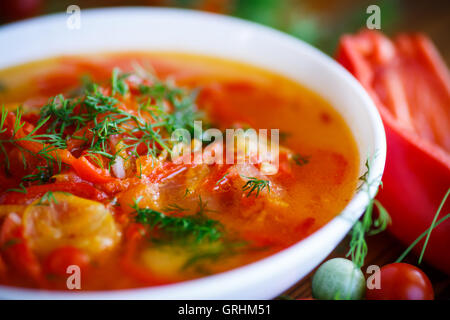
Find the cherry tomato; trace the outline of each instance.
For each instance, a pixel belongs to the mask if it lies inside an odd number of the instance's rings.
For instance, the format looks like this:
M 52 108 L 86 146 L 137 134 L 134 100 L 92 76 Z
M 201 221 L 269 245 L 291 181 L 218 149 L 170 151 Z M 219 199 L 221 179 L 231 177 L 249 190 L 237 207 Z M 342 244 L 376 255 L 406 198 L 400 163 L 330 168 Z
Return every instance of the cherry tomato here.
M 67 275 L 67 267 L 71 265 L 77 265 L 81 270 L 85 270 L 88 265 L 90 261 L 89 255 L 80 249 L 75 247 L 67 246 L 65 247 L 61 247 L 54 250 L 49 254 L 44 263 L 45 271 L 48 273 L 56 275 L 65 276 Z
M 420 269 L 412 265 L 405 263 L 393 263 L 383 266 L 380 270 L 380 289 L 367 289 L 366 296 L 367 300 L 434 300 L 434 292 L 430 280 Z

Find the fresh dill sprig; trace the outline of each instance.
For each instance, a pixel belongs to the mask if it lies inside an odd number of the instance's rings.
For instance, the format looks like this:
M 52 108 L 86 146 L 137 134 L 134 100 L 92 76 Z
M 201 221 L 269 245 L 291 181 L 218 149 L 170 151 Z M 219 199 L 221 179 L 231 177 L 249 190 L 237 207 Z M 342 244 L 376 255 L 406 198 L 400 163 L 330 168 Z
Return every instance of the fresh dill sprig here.
M 5 132 L 10 129 L 5 125 L 8 114 L 3 105 L 0 121 L 0 153 L 5 159 L 5 169 L 9 170 L 8 146 L 13 145 L 24 154 L 28 153 L 40 160 L 33 173 L 26 175 L 23 181 L 28 183 L 47 182 L 54 174 L 62 172 L 63 165 L 58 157 L 58 149 L 66 149 L 69 141 L 79 141 L 75 144 L 78 151 L 81 151 L 99 166 L 103 168 L 106 160 L 109 169 L 119 155 L 123 159 L 138 157 L 144 153 L 154 158 L 166 151 L 169 155 L 172 150 L 171 133 L 180 127 L 193 131 L 194 121 L 201 118 L 202 114 L 195 105 L 196 94 L 156 79 L 151 79 L 151 85 L 140 85 L 141 95 L 137 97 L 140 108 L 136 111 L 129 111 L 123 107 L 119 98 L 130 91 L 126 78 L 130 75 L 121 73 L 119 69 L 114 69 L 110 80 L 111 94 L 107 94 L 99 85 L 90 81 L 84 88 L 84 94 L 77 98 L 66 98 L 61 94 L 51 98 L 40 110 L 40 117 L 32 131 L 18 137 L 17 133 L 24 128 L 26 122 L 22 120 L 22 108 L 17 109 L 12 134 L 7 135 L 11 138 L 3 138 Z M 42 149 L 36 153 L 28 150 L 22 142 L 35 142 L 42 145 Z M 28 165 L 25 156 L 22 156 L 24 168 Z M 162 107 L 168 104 L 172 107 L 168 111 Z
M 26 194 L 27 192 L 27 190 L 24 185 L 22 181 L 17 188 L 11 188 L 6 190 L 6 192 L 16 192 Z
M 175 203 L 172 203 L 168 205 L 162 210 L 165 212 L 179 212 L 177 213 L 188 211 L 188 209 L 181 206 Z
M 123 96 L 129 91 L 129 89 L 128 85 L 124 80 L 130 75 L 128 74 L 121 73 L 120 69 L 116 68 L 113 69 L 111 80 L 112 93 L 113 97 L 116 93 L 118 93 Z
M 191 192 L 191 191 L 188 187 L 187 189 L 186 187 L 185 192 L 183 196 L 183 198 L 186 198 Z
M 215 184 L 216 186 L 223 182 L 226 178 L 229 173 L 230 172 L 225 173 Z
M 61 191 L 47 191 L 39 200 L 35 205 L 38 206 L 47 206 L 51 204 L 51 203 L 58 204 L 58 200 L 56 199 L 55 194 L 56 193 L 67 195 L 71 195 L 72 194 L 67 192 Z
M 160 147 L 170 153 L 173 151 L 168 144 L 169 138 L 163 138 L 163 134 L 157 124 L 146 122 L 145 123 L 139 124 L 135 128 L 130 131 L 130 135 L 126 137 L 126 141 L 124 144 L 124 148 L 131 149 L 135 152 L 137 152 L 137 147 L 142 144 L 146 146 L 148 154 L 155 157 L 160 151 Z
M 296 165 L 301 166 L 308 164 L 310 160 L 310 157 L 308 156 L 304 156 L 300 154 L 294 154 L 292 157 Z
M 370 174 L 371 167 L 368 159 L 365 164 L 367 169 L 365 173 L 358 179 L 364 182 L 358 189 L 359 190 L 366 185 L 368 195 L 370 199 L 367 207 L 361 220 L 358 220 L 354 225 L 351 232 L 350 248 L 346 256 L 351 256 L 352 260 L 358 268 L 363 267 L 368 250 L 366 239 L 366 235 L 375 235 L 385 230 L 390 221 L 390 217 L 386 210 L 379 201 L 371 197 L 369 193 L 370 186 L 377 181 L 368 182 L 368 178 Z M 374 205 L 378 210 L 378 216 L 374 218 L 373 213 Z
M 241 176 L 244 178 L 248 179 L 248 180 L 241 189 L 245 192 L 248 191 L 247 196 L 247 198 L 251 196 L 253 192 L 256 192 L 255 197 L 259 196 L 260 192 L 267 188 L 268 192 L 270 192 L 270 181 L 268 180 L 259 179 L 255 177 L 251 177 Z
M 63 95 L 61 94 L 56 96 L 49 99 L 48 103 L 41 108 L 40 113 L 40 118 L 38 122 L 39 124 L 45 119 L 49 118 L 52 120 L 48 122 L 47 132 L 52 132 L 56 133 L 57 131 L 62 135 L 65 129 L 75 123 L 78 119 L 73 116 L 74 110 L 76 104 L 70 99 L 65 99 Z
M 285 143 L 292 135 L 292 133 L 291 132 L 281 131 L 279 133 L 279 139 L 281 143 Z
M 47 206 L 48 205 L 52 202 L 56 204 L 58 204 L 58 202 L 53 192 L 54 191 L 47 191 L 39 200 L 36 204 L 37 206 L 41 206 L 43 205 Z
M 53 167 L 52 163 L 47 163 L 47 165 L 46 166 L 42 166 L 40 165 L 36 166 L 36 172 L 34 173 L 23 176 L 22 179 L 23 182 L 34 182 L 45 183 L 49 181 L 53 175 L 54 173 Z
M 10 137 L 6 138 L 0 139 L 0 152 L 4 155 L 5 167 L 6 171 L 10 169 L 10 162 L 6 146 L 8 144 L 12 145 L 18 149 L 22 154 L 22 159 L 24 168 L 27 169 L 27 163 L 24 154 L 27 153 L 40 160 L 45 160 L 49 166 L 61 168 L 60 160 L 52 152 L 59 148 L 63 148 L 66 146 L 65 141 L 59 133 L 37 133 L 49 120 L 50 116 L 40 120 L 37 124 L 31 131 L 20 136 L 17 136 L 19 132 L 24 129 L 25 123 L 22 119 L 23 111 L 19 106 L 16 110 L 15 118 Z M 7 129 L 5 124 L 8 113 L 3 106 L 0 121 L 0 133 L 4 133 Z M 21 145 L 23 143 L 36 143 L 41 145 L 43 147 L 37 152 L 32 152 Z
M 364 185 L 364 184 L 368 182 L 368 177 L 370 170 L 369 158 L 367 158 L 365 162 L 365 165 L 366 169 L 364 173 L 358 178 L 358 181 L 361 181 L 361 184 L 357 187 L 357 191 L 361 190 L 361 189 Z
M 192 239 L 197 243 L 207 240 L 212 241 L 216 241 L 222 237 L 222 225 L 217 220 L 209 219 L 205 214 L 206 210 L 206 204 L 200 198 L 198 211 L 194 214 L 190 215 L 181 216 L 168 215 L 162 212 L 157 211 L 150 208 L 140 208 L 138 205 L 140 199 L 136 200 L 132 207 L 135 211 L 133 212 L 136 222 L 155 228 L 159 231 L 163 232 L 165 236 L 169 238 L 169 240 L 187 240 Z
M 166 83 L 159 81 L 155 81 L 151 86 L 141 84 L 139 88 L 141 93 L 154 99 L 157 102 L 150 106 L 153 110 L 152 115 L 164 124 L 165 129 L 170 134 L 177 129 L 182 128 L 189 130 L 192 136 L 194 129 L 194 121 L 201 119 L 205 116 L 197 107 L 195 103 L 197 92 L 193 91 L 190 95 L 185 89 L 174 87 Z M 173 106 L 173 112 L 169 113 L 162 111 L 160 107 L 165 99 L 167 101 Z

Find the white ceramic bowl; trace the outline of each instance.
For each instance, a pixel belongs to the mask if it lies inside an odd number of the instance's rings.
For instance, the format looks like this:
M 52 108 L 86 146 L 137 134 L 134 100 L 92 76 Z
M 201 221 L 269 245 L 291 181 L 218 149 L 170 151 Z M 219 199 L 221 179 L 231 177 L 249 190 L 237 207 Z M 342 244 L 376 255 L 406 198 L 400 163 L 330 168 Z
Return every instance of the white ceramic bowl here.
M 70 30 L 67 26 L 68 14 L 51 15 L 0 27 L 0 68 L 56 55 L 105 51 L 148 50 L 166 50 L 198 53 L 234 59 L 275 71 L 295 80 L 326 98 L 346 120 L 357 142 L 361 161 L 361 172 L 364 172 L 364 162 L 368 155 L 376 154 L 368 181 L 379 181 L 383 173 L 386 152 L 385 135 L 380 117 L 373 103 L 364 90 L 351 75 L 329 57 L 301 41 L 263 26 L 228 17 L 184 10 L 140 8 L 117 8 L 113 9 L 83 10 L 81 14 L 81 29 Z M 305 276 L 331 252 L 349 231 L 353 224 L 361 215 L 369 199 L 367 192 L 358 192 L 341 214 L 306 239 L 276 254 L 262 260 L 224 273 L 166 286 L 115 291 L 79 292 L 56 292 L 0 286 L 0 298 L 35 299 L 70 299 L 74 298 L 103 299 L 268 299 L 276 296 Z M 372 183 L 369 193 L 373 196 L 379 183 Z

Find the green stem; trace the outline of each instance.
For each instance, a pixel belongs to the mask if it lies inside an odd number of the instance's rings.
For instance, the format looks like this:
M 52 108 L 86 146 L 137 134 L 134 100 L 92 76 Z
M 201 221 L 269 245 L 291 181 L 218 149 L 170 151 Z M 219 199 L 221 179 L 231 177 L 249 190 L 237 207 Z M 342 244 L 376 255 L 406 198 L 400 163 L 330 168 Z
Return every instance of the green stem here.
M 428 233 L 421 252 L 418 262 L 418 264 L 420 264 L 423 258 L 425 250 L 427 246 L 431 233 L 435 226 L 436 221 L 450 193 L 450 188 L 449 188 L 440 205 L 436 214 L 435 215 L 431 225 L 429 229 L 430 229 Z
M 430 230 L 433 227 L 435 228 L 436 227 L 447 219 L 450 218 L 450 213 L 443 217 L 443 218 L 436 222 L 434 226 L 430 226 L 430 227 L 423 232 L 404 252 L 395 262 L 398 263 L 402 261 L 417 244 L 417 243 L 421 241 Z

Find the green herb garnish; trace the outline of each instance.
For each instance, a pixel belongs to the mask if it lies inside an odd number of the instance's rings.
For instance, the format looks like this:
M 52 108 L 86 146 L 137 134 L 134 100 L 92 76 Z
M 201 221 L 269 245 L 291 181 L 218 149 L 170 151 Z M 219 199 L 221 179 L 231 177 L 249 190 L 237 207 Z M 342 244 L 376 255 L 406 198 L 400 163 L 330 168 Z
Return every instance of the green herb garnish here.
M 310 160 L 310 157 L 308 156 L 303 156 L 299 154 L 294 154 L 292 157 L 292 158 L 297 165 L 302 166 L 308 164 Z
M 242 188 L 243 192 L 248 191 L 247 196 L 247 198 L 251 196 L 253 192 L 256 192 L 255 197 L 259 196 L 260 192 L 267 188 L 268 192 L 270 192 L 270 181 L 268 180 L 259 179 L 255 177 L 249 177 L 241 176 L 244 178 L 248 179 L 248 180 Z
M 351 256 L 352 261 L 360 268 L 364 265 L 364 260 L 367 255 L 368 249 L 365 237 L 368 235 L 375 235 L 385 230 L 390 221 L 389 215 L 380 202 L 371 197 L 369 191 L 371 185 L 377 182 L 376 180 L 371 182 L 368 181 L 368 176 L 369 178 L 371 167 L 368 159 L 366 165 L 367 170 L 360 178 L 364 183 L 358 187 L 358 190 L 365 186 L 368 195 L 370 199 L 367 207 L 361 220 L 358 220 L 354 225 L 351 232 L 350 248 L 346 256 Z M 378 215 L 375 219 L 373 216 L 373 209 L 375 205 L 378 209 Z
M 115 68 L 112 73 L 111 84 L 112 90 L 112 94 L 113 96 L 117 93 L 121 94 L 122 96 L 126 94 L 129 90 L 129 88 L 127 84 L 124 80 L 130 75 L 128 74 L 121 74 L 120 69 L 116 68 Z
M 70 193 L 62 191 L 54 191 L 56 192 L 51 191 L 47 191 L 39 200 L 35 205 L 38 206 L 46 206 L 50 205 L 50 203 L 58 204 L 58 201 L 55 196 L 55 192 L 66 195 L 71 195 Z
M 215 184 L 216 186 L 218 185 L 226 179 L 226 176 L 230 173 L 228 172 L 224 174 Z
M 199 203 L 199 208 L 195 214 L 181 216 L 171 215 L 148 208 L 138 208 L 139 198 L 133 205 L 135 221 L 144 225 L 147 225 L 152 228 L 157 228 L 157 230 L 162 232 L 170 240 L 193 240 L 197 243 L 204 241 L 204 240 L 215 241 L 222 237 L 222 225 L 218 221 L 208 218 L 205 214 L 208 210 L 205 203 L 200 198 Z

